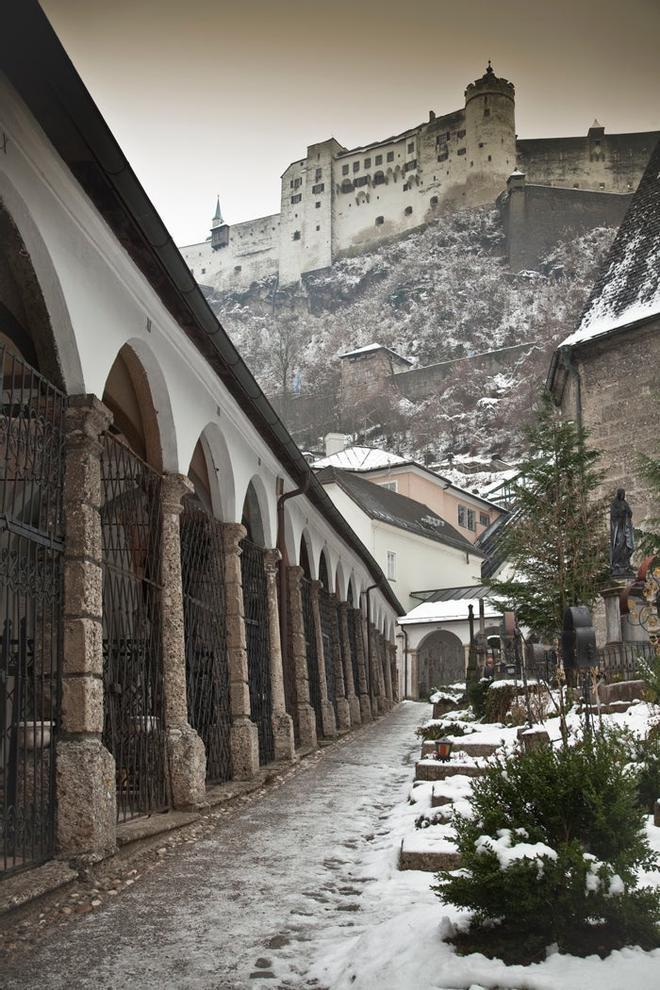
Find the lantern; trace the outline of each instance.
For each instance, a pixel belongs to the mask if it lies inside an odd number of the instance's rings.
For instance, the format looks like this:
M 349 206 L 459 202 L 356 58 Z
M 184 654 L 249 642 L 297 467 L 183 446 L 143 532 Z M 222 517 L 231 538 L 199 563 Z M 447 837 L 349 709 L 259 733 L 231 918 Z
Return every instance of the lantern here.
M 453 743 L 451 739 L 445 738 L 443 739 L 439 739 L 435 741 L 436 751 L 436 759 L 445 762 L 449 762 Z

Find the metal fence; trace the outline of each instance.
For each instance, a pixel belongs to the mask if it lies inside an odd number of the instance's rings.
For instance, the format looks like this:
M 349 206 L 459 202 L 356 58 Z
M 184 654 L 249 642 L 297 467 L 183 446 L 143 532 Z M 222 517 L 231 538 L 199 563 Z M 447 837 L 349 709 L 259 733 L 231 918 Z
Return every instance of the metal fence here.
M 311 594 L 311 582 L 304 576 L 301 580 L 301 592 L 304 630 L 306 647 L 307 668 L 309 688 L 310 702 L 315 712 L 317 732 L 318 737 L 323 735 L 319 667 L 315 625 L 312 606 Z
M 123 820 L 165 809 L 169 802 L 161 647 L 160 496 L 160 475 L 146 464 L 116 436 L 105 434 L 101 462 L 102 496 L 101 514 L 103 551 L 103 641 L 105 713 L 103 741 L 115 758 L 118 820 Z
M 257 724 L 259 743 L 259 757 L 261 766 L 274 760 L 274 743 L 272 727 L 272 711 L 270 667 L 269 621 L 267 599 L 267 589 L 263 549 L 245 538 L 241 543 L 241 561 L 250 699 L 252 720 Z
M 231 721 L 230 698 L 230 683 L 227 650 L 225 613 L 224 549 L 219 524 L 193 495 L 186 497 L 180 521 L 180 531 L 188 716 L 190 724 L 198 733 L 206 748 L 206 777 L 209 782 L 217 783 L 229 780 L 232 774 L 230 740 Z
M 608 680 L 619 679 L 629 680 L 643 677 L 647 666 L 653 660 L 655 653 L 653 645 L 648 642 L 626 642 L 610 644 L 598 650 L 598 660 L 600 669 Z
M 44 861 L 52 854 L 54 842 L 54 800 L 55 744 L 59 727 L 62 615 L 64 424 L 66 396 L 20 359 L 0 346 L 2 385 L 0 412 L 0 672 L 0 875 Z
M 322 635 L 324 651 L 325 673 L 328 701 L 336 709 L 336 697 L 337 693 L 336 684 L 335 658 L 338 648 L 338 636 L 336 603 L 328 591 L 322 587 L 319 591 L 319 599 Z

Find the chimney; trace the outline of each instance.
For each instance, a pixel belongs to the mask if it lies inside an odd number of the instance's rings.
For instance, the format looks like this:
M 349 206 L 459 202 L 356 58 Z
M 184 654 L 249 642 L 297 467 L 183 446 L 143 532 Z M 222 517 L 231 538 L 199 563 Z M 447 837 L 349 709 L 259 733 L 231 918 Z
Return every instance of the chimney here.
M 349 435 L 341 433 L 327 433 L 324 438 L 324 443 L 325 455 L 328 456 L 339 452 L 345 449 L 348 444 L 350 439 Z

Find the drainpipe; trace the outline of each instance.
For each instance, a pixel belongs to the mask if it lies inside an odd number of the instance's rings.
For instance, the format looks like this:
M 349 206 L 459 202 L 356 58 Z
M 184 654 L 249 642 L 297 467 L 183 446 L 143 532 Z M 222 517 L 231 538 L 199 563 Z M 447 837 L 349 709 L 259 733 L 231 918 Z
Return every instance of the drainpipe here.
M 408 654 L 409 656 L 408 637 L 406 626 L 400 626 L 401 632 L 402 632 L 405 645 L 404 648 L 404 699 L 408 699 Z
M 309 487 L 310 475 L 308 474 L 302 486 L 289 492 L 280 494 L 277 503 L 277 547 L 281 555 L 278 567 L 278 579 L 280 602 L 279 614 L 280 624 L 280 634 L 282 657 L 286 660 L 288 653 L 288 578 L 287 574 L 288 558 L 284 529 L 284 504 L 286 500 L 306 493 Z M 283 486 L 283 480 L 279 484 Z

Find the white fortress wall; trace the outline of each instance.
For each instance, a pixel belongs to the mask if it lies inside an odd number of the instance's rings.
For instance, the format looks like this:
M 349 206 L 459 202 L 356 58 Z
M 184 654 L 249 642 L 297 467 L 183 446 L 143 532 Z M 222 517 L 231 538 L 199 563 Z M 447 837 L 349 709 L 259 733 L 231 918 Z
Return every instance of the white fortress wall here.
M 227 245 L 213 249 L 211 237 L 201 243 L 184 246 L 180 250 L 196 279 L 201 284 L 211 286 L 219 290 L 249 287 L 251 283 L 265 276 L 277 274 L 279 262 L 280 216 L 277 214 L 225 227 L 228 233 Z

